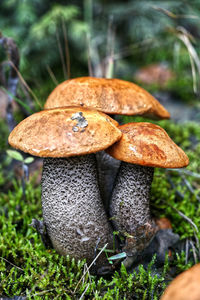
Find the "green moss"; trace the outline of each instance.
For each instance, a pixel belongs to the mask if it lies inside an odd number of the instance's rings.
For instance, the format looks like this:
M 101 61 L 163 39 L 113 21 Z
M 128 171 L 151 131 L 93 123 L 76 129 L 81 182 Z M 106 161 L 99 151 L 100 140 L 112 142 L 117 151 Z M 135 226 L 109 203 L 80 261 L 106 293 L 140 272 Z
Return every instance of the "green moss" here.
M 166 261 L 165 265 L 158 274 L 154 271 L 154 258 L 146 271 L 142 265 L 129 274 L 122 265 L 120 270 L 116 272 L 109 278 L 97 277 L 86 273 L 82 279 L 86 267 L 84 261 L 75 262 L 72 258 L 60 256 L 53 250 L 47 250 L 42 243 L 41 239 L 33 228 L 29 226 L 33 218 L 42 219 L 40 187 L 35 186 L 34 182 L 28 183 L 26 189 L 26 199 L 24 200 L 21 184 L 13 180 L 9 191 L 0 193 L 0 282 L 0 295 L 6 297 L 25 296 L 29 299 L 71 299 L 78 299 L 84 294 L 83 299 L 159 299 L 169 280 L 171 267 L 176 267 L 176 274 L 190 267 L 194 262 L 189 260 L 187 264 L 184 252 L 174 255 L 175 259 L 171 262 Z M 191 224 L 176 212 L 179 211 L 192 220 L 196 226 L 200 229 L 200 204 L 197 198 L 200 185 L 200 178 L 189 176 L 182 173 L 167 171 L 163 169 L 156 169 L 152 189 L 151 205 L 154 216 L 159 217 L 165 216 L 170 219 L 174 231 L 180 235 L 181 239 L 188 238 L 192 240 L 195 247 L 198 247 L 199 234 Z M 191 172 L 200 173 L 199 159 L 200 155 L 200 138 L 199 125 L 195 123 L 177 125 L 169 121 L 156 122 L 167 130 L 169 134 L 186 152 L 191 160 L 188 168 Z M 183 181 L 184 176 L 196 191 L 192 194 Z M 182 199 L 178 196 L 177 191 L 184 195 Z M 169 181 L 169 176 L 174 185 L 173 188 Z
M 152 267 L 154 260 L 150 265 L 146 272 L 141 265 L 138 270 L 130 274 L 126 270 L 122 265 L 120 272 L 116 272 L 111 279 L 107 280 L 101 277 L 99 278 L 86 274 L 83 280 L 79 281 L 83 275 L 85 262 L 83 261 L 76 262 L 72 259 L 58 255 L 54 250 L 47 250 L 43 245 L 40 238 L 34 229 L 29 226 L 33 218 L 41 219 L 40 187 L 34 188 L 31 183 L 27 184 L 26 193 L 26 200 L 23 200 L 22 190 L 19 184 L 13 181 L 13 190 L 5 194 L 1 193 L 0 200 L 1 211 L 0 228 L 1 232 L 0 239 L 0 283 L 0 295 L 11 297 L 15 295 L 25 296 L 29 299 L 41 299 L 42 296 L 45 299 L 55 298 L 62 299 L 63 295 L 68 299 L 77 299 L 84 293 L 91 299 L 132 299 L 132 295 L 136 294 L 138 299 L 148 299 L 148 295 L 153 291 L 160 294 L 164 287 L 161 283 L 165 280 L 163 276 L 159 277 L 153 274 Z M 159 299 L 157 296 L 153 299 Z M 146 287 L 146 292 L 143 288 Z
M 177 210 L 192 220 L 197 227 L 200 228 L 200 220 L 199 216 L 200 208 L 200 203 L 197 196 L 200 191 L 200 178 L 187 175 L 182 169 L 181 173 L 163 169 L 156 169 L 151 193 L 152 195 L 152 208 L 154 213 L 157 217 L 164 216 L 171 220 L 174 232 L 178 233 L 182 239 L 187 238 L 194 238 L 194 234 L 196 234 L 200 237 L 199 233 L 195 229 L 188 221 L 178 214 Z M 190 160 L 190 164 L 186 169 L 194 173 L 200 173 L 200 166 L 199 162 L 200 152 L 200 135 L 199 124 L 193 122 L 185 124 L 175 124 L 169 121 L 156 122 L 167 131 L 169 135 L 186 153 Z M 193 194 L 189 189 L 187 185 L 188 183 L 194 190 Z
M 5 150 L 6 148 L 7 150 L 7 145 L 8 145 L 7 141 L 9 133 L 8 127 L 7 126 L 5 120 L 4 120 L 0 118 L 0 154 L 2 154 Z

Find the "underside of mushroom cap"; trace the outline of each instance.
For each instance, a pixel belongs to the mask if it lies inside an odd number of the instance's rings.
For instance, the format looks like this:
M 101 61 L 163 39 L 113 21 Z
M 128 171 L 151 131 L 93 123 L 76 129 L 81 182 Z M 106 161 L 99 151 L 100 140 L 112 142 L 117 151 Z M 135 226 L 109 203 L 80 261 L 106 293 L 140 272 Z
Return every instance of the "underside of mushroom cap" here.
M 45 157 L 67 157 L 98 152 L 107 148 L 121 138 L 122 132 L 115 126 L 119 124 L 108 116 L 100 112 L 80 107 L 68 107 L 66 108 L 61 108 L 45 110 L 34 114 L 24 120 L 17 125 L 11 133 L 9 137 L 9 144 L 13 147 L 36 156 Z
M 109 114 L 134 115 L 142 115 L 162 119 L 166 119 L 170 118 L 169 112 L 151 95 L 147 91 L 135 84 L 130 82 L 118 79 L 112 79 L 89 77 L 81 77 L 78 78 L 67 80 L 57 86 L 49 96 L 45 104 L 45 109 L 66 106 L 77 106 L 91 107 Z
M 116 143 L 112 146 L 107 149 L 106 152 L 115 158 L 129 163 L 152 167 L 171 168 L 179 168 L 187 166 L 189 164 L 189 160 L 187 156 L 182 149 L 175 144 L 168 135 L 164 129 L 157 125 L 151 123 L 143 122 L 137 123 L 130 123 L 122 125 L 118 127 L 123 133 L 122 138 Z

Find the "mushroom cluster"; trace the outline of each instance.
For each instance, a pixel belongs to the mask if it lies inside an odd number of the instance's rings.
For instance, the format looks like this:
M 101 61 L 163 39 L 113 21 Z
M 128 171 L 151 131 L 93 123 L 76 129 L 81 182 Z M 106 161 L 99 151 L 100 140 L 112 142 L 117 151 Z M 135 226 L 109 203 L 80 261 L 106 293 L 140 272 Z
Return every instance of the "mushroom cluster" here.
M 110 115 L 117 120 L 117 115 L 142 116 L 160 119 L 168 119 L 170 115 L 168 111 L 150 94 L 147 91 L 135 84 L 124 80 L 116 79 L 99 78 L 91 77 L 82 77 L 78 78 L 67 80 L 57 86 L 51 93 L 47 99 L 44 108 L 49 109 L 58 107 L 71 106 L 92 107 L 92 108 Z M 108 155 L 103 151 L 96 153 L 96 155 L 98 170 L 98 179 L 101 197 L 107 211 L 109 208 L 109 202 L 117 173 L 121 162 Z
M 143 89 L 132 83 L 117 79 L 108 79 L 88 77 L 81 77 L 63 82 L 52 91 L 45 104 L 45 110 L 34 114 L 21 122 L 11 133 L 9 137 L 10 146 L 36 156 L 44 157 L 44 165 L 42 179 L 42 204 L 44 221 L 48 234 L 55 249 L 61 254 L 69 254 L 76 258 L 86 258 L 89 263 L 93 260 L 95 248 L 101 248 L 106 244 L 112 249 L 113 229 L 118 230 L 120 234 L 126 241 L 124 249 L 127 255 L 125 265 L 129 266 L 134 260 L 136 253 L 147 247 L 156 231 L 156 227 L 151 218 L 149 203 L 150 186 L 153 179 L 153 167 L 172 168 L 183 167 L 188 164 L 188 158 L 180 148 L 174 144 L 167 134 L 161 127 L 148 123 L 132 123 L 121 126 L 107 114 L 143 115 L 162 119 L 166 119 L 170 117 L 169 113 L 156 99 Z M 101 264 L 106 260 L 102 255 L 96 263 Z M 98 173 L 96 165 L 96 158 L 98 163 Z

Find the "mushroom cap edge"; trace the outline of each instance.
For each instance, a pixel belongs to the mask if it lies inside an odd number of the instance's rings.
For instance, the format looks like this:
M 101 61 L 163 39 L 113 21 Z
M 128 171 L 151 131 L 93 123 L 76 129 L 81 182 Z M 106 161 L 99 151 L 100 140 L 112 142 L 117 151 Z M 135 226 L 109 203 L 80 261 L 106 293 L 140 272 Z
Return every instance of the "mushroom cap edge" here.
M 105 114 L 94 110 L 80 107 L 66 107 L 62 108 L 50 109 L 38 112 L 21 121 L 13 130 L 10 134 L 8 140 L 9 143 L 12 147 L 35 156 L 44 157 L 67 157 L 95 153 L 105 149 L 121 138 L 122 133 L 117 127 L 118 123 L 114 120 Z
M 143 122 L 128 123 L 117 127 L 123 132 L 122 138 L 117 142 L 105 151 L 116 159 L 130 163 L 144 166 L 166 168 L 180 168 L 185 167 L 189 164 L 189 160 L 187 156 L 182 149 L 175 144 L 169 136 L 164 129 L 157 125 L 151 123 Z

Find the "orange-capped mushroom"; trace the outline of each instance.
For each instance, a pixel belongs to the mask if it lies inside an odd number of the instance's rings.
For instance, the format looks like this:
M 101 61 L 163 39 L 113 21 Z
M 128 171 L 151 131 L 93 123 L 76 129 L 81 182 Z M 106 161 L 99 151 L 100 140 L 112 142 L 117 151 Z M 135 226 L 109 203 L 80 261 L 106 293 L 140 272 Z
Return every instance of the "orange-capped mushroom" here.
M 200 298 L 200 264 L 197 264 L 191 268 L 186 271 L 185 271 L 176 277 L 165 290 L 163 295 L 160 300 L 199 300 Z
M 134 83 L 118 79 L 113 79 L 89 77 L 79 77 L 81 78 L 70 79 L 65 81 L 60 84 L 52 91 L 47 100 L 44 107 L 46 109 L 65 106 L 77 106 L 90 107 L 108 114 L 133 115 L 140 115 L 162 119 L 166 119 L 170 118 L 169 112 L 151 95 L 145 90 Z
M 122 134 L 120 130 L 116 127 L 117 122 L 112 119 L 108 116 L 98 111 L 80 107 L 69 107 L 67 108 L 61 108 L 45 110 L 34 114 L 19 123 L 9 136 L 9 142 L 13 147 L 36 156 L 44 157 L 44 161 L 42 179 L 42 202 L 44 222 L 46 226 L 48 234 L 55 249 L 61 254 L 65 255 L 69 254 L 78 259 L 86 258 L 89 263 L 93 260 L 96 247 L 103 247 L 107 242 L 112 248 L 112 231 L 102 204 L 99 191 L 97 179 L 95 152 L 105 149 L 120 138 Z M 102 258 L 97 263 L 103 262 L 105 258 Z
M 119 126 L 119 128 L 123 134 L 119 142 L 110 147 L 107 151 L 110 155 L 116 159 L 126 162 L 143 166 L 155 167 L 168 168 L 179 168 L 187 166 L 189 164 L 189 160 L 187 156 L 182 149 L 175 144 L 168 135 L 164 129 L 157 125 L 151 123 L 143 122 L 130 123 Z
M 165 131 L 159 126 L 150 123 L 142 122 L 140 123 L 130 123 L 122 125 L 118 127 L 122 133 L 122 138 L 105 151 L 116 159 L 121 160 L 121 164 L 112 194 L 110 206 L 110 213 L 114 227 L 124 236 L 129 236 L 125 249 L 129 258 L 129 263 L 133 262 L 138 253 L 144 249 L 150 242 L 156 231 L 155 222 L 151 219 L 149 205 L 151 183 L 153 179 L 154 167 L 169 168 L 178 168 L 187 166 L 189 162 L 187 155 L 173 142 Z M 143 244 L 141 246 L 141 239 Z
M 46 110 L 35 113 L 18 124 L 11 133 L 9 137 L 9 142 L 12 147 L 33 155 L 43 157 L 68 157 L 93 153 L 103 150 L 107 148 L 120 138 L 122 134 L 116 126 L 118 123 L 107 115 L 97 111 L 80 107 L 66 107 Z

